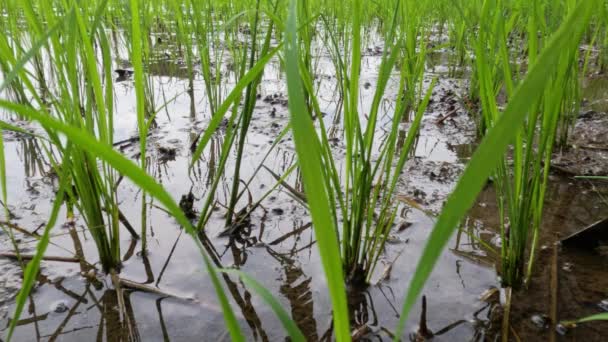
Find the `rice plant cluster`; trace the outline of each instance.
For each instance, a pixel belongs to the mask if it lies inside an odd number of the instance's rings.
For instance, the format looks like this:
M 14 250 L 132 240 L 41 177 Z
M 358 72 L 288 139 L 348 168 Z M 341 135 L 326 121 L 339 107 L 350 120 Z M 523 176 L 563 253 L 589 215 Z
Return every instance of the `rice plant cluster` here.
M 422 82 L 429 52 L 448 51 L 450 72 L 459 72 L 469 79 L 468 99 L 481 141 L 439 216 L 407 290 L 394 340 L 401 339 L 407 318 L 451 234 L 455 231 L 490 178 L 497 191 L 501 226 L 500 274 L 503 287 L 520 288 L 532 275 L 553 149 L 565 143 L 581 104 L 580 79 L 591 68 L 608 69 L 608 2 L 601 0 L 322 0 L 94 0 L 90 1 L 0 0 L 0 108 L 22 120 L 34 122 L 45 131 L 35 136 L 59 180 L 59 190 L 37 246 L 35 258 L 25 266 L 23 283 L 7 337 L 8 341 L 32 288 L 54 228 L 79 214 L 93 238 L 103 270 L 110 275 L 121 272 L 120 233 L 141 240 L 141 253 L 147 253 L 146 198 L 154 198 L 182 226 L 200 248 L 201 258 L 191 262 L 203 264 L 211 279 L 232 341 L 245 340 L 222 284 L 221 271 L 237 275 L 271 306 L 292 340 L 304 340 L 303 334 L 270 292 L 242 271 L 217 269 L 201 245 L 222 179 L 230 179 L 225 229 L 237 229 L 251 212 L 238 207 L 248 190 L 241 176 L 244 147 L 250 133 L 261 84 L 270 60 L 280 61 L 281 74 L 287 86 L 290 124 L 278 137 L 292 136 L 297 160 L 273 189 L 292 172 L 302 180 L 304 191 L 298 198 L 309 212 L 332 303 L 334 334 L 338 342 L 352 339 L 346 291 L 368 286 L 392 229 L 398 209 L 395 190 L 411 152 L 436 82 Z M 211 119 L 192 147 L 191 168 L 209 148 L 216 131 L 225 129 L 212 181 L 193 222 L 174 197 L 148 172 L 147 139 L 165 103 L 154 95 L 148 70 L 157 56 L 154 46 L 161 32 L 174 39 L 189 78 L 192 116 L 204 111 Z M 115 149 L 114 62 L 120 48 L 128 51 L 130 67 L 122 72 L 132 77 L 135 90 L 139 154 L 135 160 Z M 320 104 L 316 50 L 321 44 L 330 57 L 337 82 L 335 101 L 345 149 L 341 155 L 333 149 Z M 141 226 L 127 231 L 120 229 L 121 208 L 116 186 L 123 177 L 130 179 L 143 193 Z M 361 105 L 361 63 L 366 39 L 375 32 L 383 38 L 371 104 Z M 377 134 L 390 79 L 398 81 L 396 104 L 390 111 L 389 133 L 381 140 Z M 0 134 L 0 180 L 3 204 L 8 214 L 7 166 Z M 193 93 L 195 67 L 203 78 L 204 90 Z M 34 135 L 8 122 L 1 122 L 2 130 Z M 226 166 L 230 157 L 237 161 L 229 173 Z M 582 44 L 593 47 L 595 55 L 580 49 Z M 409 127 L 405 137 L 398 132 L 405 122 Z M 227 92 L 224 84 L 235 83 Z

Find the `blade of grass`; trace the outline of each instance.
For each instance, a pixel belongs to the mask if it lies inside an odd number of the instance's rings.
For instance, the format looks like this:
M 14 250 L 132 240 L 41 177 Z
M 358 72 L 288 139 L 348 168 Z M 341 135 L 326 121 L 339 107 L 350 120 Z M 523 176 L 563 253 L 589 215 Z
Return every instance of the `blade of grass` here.
M 338 341 L 350 341 L 348 312 L 340 253 L 340 249 L 331 211 L 327 204 L 331 202 L 324 181 L 325 175 L 321 158 L 321 149 L 310 114 L 305 112 L 306 106 L 303 89 L 299 73 L 299 47 L 297 33 L 297 13 L 296 0 L 291 0 L 289 4 L 289 11 L 285 39 L 285 57 L 289 103 L 290 119 L 297 155 L 311 214 L 319 251 L 327 280 L 332 303 L 335 334 Z
M 580 323 L 593 321 L 604 320 L 608 320 L 608 313 L 604 313 L 600 314 L 594 315 L 581 319 L 580 319 L 576 322 Z
M 220 269 L 221 272 L 238 276 L 243 282 L 247 286 L 254 290 L 271 308 L 282 324 L 285 329 L 288 333 L 292 341 L 299 342 L 307 341 L 304 336 L 296 324 L 291 318 L 289 314 L 285 311 L 281 305 L 267 289 L 254 279 L 242 271 L 226 269 Z
M 0 129 L 0 186 L 3 204 L 5 211 L 5 215 L 7 220 L 9 220 L 11 215 L 9 210 L 8 203 L 7 187 L 6 168 L 6 161 L 4 151 L 4 140 L 3 133 Z
M 132 28 L 132 62 L 134 70 L 134 82 L 136 94 L 137 121 L 139 137 L 140 159 L 140 164 L 142 169 L 146 170 L 146 164 L 147 128 L 145 108 L 145 88 L 143 66 L 142 37 L 140 19 L 139 0 L 130 0 Z M 146 253 L 147 245 L 147 235 L 146 194 L 142 193 L 141 209 L 141 227 L 142 253 Z

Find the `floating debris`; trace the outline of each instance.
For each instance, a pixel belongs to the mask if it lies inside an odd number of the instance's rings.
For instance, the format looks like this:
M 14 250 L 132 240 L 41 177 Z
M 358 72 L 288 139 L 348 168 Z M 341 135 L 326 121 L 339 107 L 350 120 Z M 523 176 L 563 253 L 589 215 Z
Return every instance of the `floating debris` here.
M 548 316 L 544 314 L 534 314 L 536 315 L 532 315 L 531 320 L 534 325 L 541 329 L 546 329 L 548 328 L 550 324 L 550 320 Z
M 401 232 L 407 229 L 413 225 L 413 222 L 405 221 L 400 224 L 399 223 L 398 231 Z
M 63 300 L 59 300 L 51 304 L 50 310 L 55 313 L 63 313 L 68 311 L 69 309 L 67 302 Z
M 487 303 L 492 302 L 497 302 L 499 301 L 500 291 L 497 287 L 492 287 L 480 294 L 480 301 L 487 302 Z
M 556 332 L 561 335 L 563 336 L 567 334 L 568 330 L 568 326 L 567 328 L 565 324 L 560 323 L 556 325 Z
M 190 191 L 188 194 L 182 195 L 179 205 L 182 210 L 186 216 L 187 217 L 191 219 L 195 218 L 196 217 L 196 213 L 193 208 L 194 201 L 195 199 L 193 193 Z
M 118 78 L 116 80 L 116 81 L 119 82 L 126 80 L 131 77 L 134 73 L 134 70 L 132 69 L 125 69 L 120 68 L 113 70 L 118 74 Z
M 282 208 L 276 207 L 271 210 L 272 213 L 276 215 L 282 215 L 284 214 L 284 210 Z
M 608 312 L 608 299 L 605 299 L 601 301 L 598 305 L 601 309 Z
M 172 147 L 168 147 L 160 146 L 157 149 L 157 150 L 159 154 L 159 160 L 161 163 L 169 161 L 173 161 L 176 159 L 177 153 L 177 149 Z

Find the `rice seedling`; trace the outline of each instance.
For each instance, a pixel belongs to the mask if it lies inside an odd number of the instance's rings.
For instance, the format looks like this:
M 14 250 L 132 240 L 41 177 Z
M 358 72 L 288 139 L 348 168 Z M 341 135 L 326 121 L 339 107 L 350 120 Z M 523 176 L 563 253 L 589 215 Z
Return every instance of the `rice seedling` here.
M 60 132 L 66 136 L 72 144 L 86 146 L 86 151 L 93 153 L 99 158 L 105 161 L 120 173 L 128 177 L 166 206 L 168 210 L 193 238 L 197 242 L 205 263 L 217 292 L 231 337 L 235 342 L 244 340 L 233 313 L 228 303 L 215 269 L 211 264 L 197 236 L 197 232 L 171 197 L 156 181 L 133 163 L 108 146 L 100 142 L 86 130 L 69 125 L 30 108 L 4 101 L 0 101 L 0 106 L 17 113 L 25 118 L 38 121 L 46 129 L 56 133 Z M 17 299 L 17 305 L 15 317 L 18 317 L 24 306 L 27 296 L 33 285 L 42 257 L 47 246 L 50 232 L 56 222 L 58 210 L 63 202 L 63 194 L 71 177 L 65 170 L 65 173 L 60 175 L 61 183 L 59 190 L 60 196 L 56 199 L 50 220 L 38 245 L 36 256 L 28 265 L 25 274 L 24 284 Z M 268 302 L 273 309 L 279 316 L 287 329 L 295 340 L 301 340 L 301 334 L 286 314 L 276 305 L 276 301 L 253 280 L 241 274 L 245 281 L 260 293 L 263 299 Z M 9 341 L 15 326 L 16 318 L 11 325 L 8 335 Z M 72 165 L 66 163 L 65 168 L 69 169 Z
M 48 223 L 38 248 L 38 253 L 25 272 L 26 276 L 23 288 L 17 301 L 16 318 L 18 316 L 34 281 L 40 262 L 48 241 L 50 231 L 55 225 L 57 214 L 66 194 L 70 206 L 75 205 L 83 215 L 98 248 L 101 263 L 107 272 L 119 266 L 120 260 L 117 225 L 119 212 L 116 206 L 114 188 L 116 168 L 124 175 L 131 175 L 132 179 L 159 200 L 166 203 L 182 224 L 187 223 L 186 229 L 195 235 L 193 229 L 169 195 L 148 176 L 129 161 L 112 150 L 112 130 L 107 128 L 112 114 L 106 112 L 105 99 L 110 104 L 112 99 L 104 98 L 96 64 L 82 16 L 77 9 L 71 9 L 58 25 L 69 22 L 72 30 L 68 36 L 72 43 L 66 60 L 61 58 L 59 45 L 54 46 L 56 53 L 55 73 L 60 76 L 60 95 L 53 108 L 57 114 L 56 119 L 42 107 L 39 111 L 26 107 L 20 107 L 8 102 L 2 102 L 2 107 L 19 114 L 26 119 L 36 119 L 45 129 L 53 146 L 61 152 L 62 165 L 57 165 L 56 171 L 62 181 L 51 219 Z M 69 93 L 80 85 L 76 70 L 80 65 L 80 59 L 84 64 L 92 84 L 88 89 L 96 103 L 87 102 L 81 106 L 79 100 L 81 96 L 79 92 Z M 239 330 L 212 267 L 212 275 L 226 313 L 227 322 L 234 340 L 241 340 Z M 140 80 L 137 85 L 138 93 L 138 111 L 142 113 L 143 90 L 141 63 L 136 62 L 135 67 Z M 30 56 L 26 53 L 25 60 L 17 62 L 12 72 L 17 73 Z M 111 227 L 107 231 L 103 213 L 107 211 Z M 59 131 L 68 136 L 68 143 L 64 144 L 58 135 Z M 52 29 L 50 34 L 52 43 L 60 43 Z M 111 75 L 110 63 L 104 63 L 106 66 L 105 75 Z M 112 87 L 111 79 L 107 80 L 106 86 Z M 40 44 L 33 47 L 32 52 L 40 47 Z M 73 190 L 67 185 L 73 182 L 74 186 Z M 14 328 L 12 323 L 9 339 Z M 106 40 L 102 35 L 101 42 Z M 7 81 L 11 80 L 10 73 Z M 110 90 L 106 95 L 111 96 Z
M 543 96 L 537 99 L 534 106 L 530 110 L 530 116 L 518 132 L 512 153 L 504 156 L 502 164 L 497 169 L 494 181 L 498 194 L 501 221 L 501 271 L 503 285 L 517 287 L 524 279 L 528 279 L 532 269 L 540 225 L 553 147 L 558 135 L 560 122 L 564 131 L 568 130 L 572 120 L 572 113 L 578 113 L 578 105 L 572 100 L 578 98 L 578 49 L 571 48 L 562 51 L 554 72 L 546 76 L 550 81 L 545 87 Z M 497 7 L 487 6 L 481 15 L 482 23 L 494 29 L 488 29 L 478 36 L 476 54 L 477 78 L 480 84 L 481 110 L 485 127 L 492 127 L 500 116 L 498 103 L 496 99 L 499 92 L 504 92 L 505 102 L 509 102 L 519 78 L 519 72 L 512 73 L 506 38 L 507 25 L 502 18 L 501 3 L 496 3 Z M 542 26 L 536 15 L 528 18 L 528 63 L 532 65 L 536 63 L 539 43 L 536 39 L 537 27 Z M 576 42 L 580 41 L 583 31 L 574 37 Z M 491 56 L 496 54 L 501 57 L 492 60 Z M 524 255 L 529 250 L 530 255 L 527 260 Z M 526 260 L 529 265 L 525 270 Z M 497 73 L 503 74 L 497 77 Z
M 339 47 L 336 40 L 329 38 L 334 64 L 340 82 L 339 86 L 346 146 L 344 175 L 340 173 L 327 139 L 327 134 L 314 92 L 309 69 L 305 67 L 307 53 L 300 55 L 299 48 L 301 39 L 295 37 L 295 32 L 289 32 L 292 46 L 287 47 L 286 55 L 291 57 L 300 56 L 300 60 L 290 60 L 287 56 L 288 82 L 290 89 L 290 101 L 298 101 L 290 109 L 292 116 L 291 126 L 294 134 L 301 129 L 308 140 L 299 144 L 314 147 L 322 157 L 322 174 L 304 176 L 304 184 L 312 178 L 316 178 L 324 184 L 323 192 L 329 197 L 315 200 L 337 206 L 329 211 L 333 226 L 337 228 L 339 219 L 343 222 L 341 229 L 336 231 L 340 236 L 342 271 L 348 284 L 356 288 L 367 286 L 379 257 L 382 252 L 396 213 L 393 196 L 397 181 L 408 157 L 433 88 L 432 83 L 424 98 L 418 98 L 422 92 L 421 81 L 424 59 L 424 50 L 416 49 L 419 39 L 424 39 L 424 28 L 419 21 L 410 21 L 402 28 L 401 16 L 422 17 L 421 9 L 408 2 L 404 5 L 397 1 L 394 14 L 385 32 L 385 48 L 379 68 L 379 76 L 374 96 L 366 122 L 362 124 L 358 102 L 361 53 L 361 3 L 357 0 L 353 4 L 353 18 L 350 27 L 352 41 L 346 43 L 353 54 L 345 56 L 340 52 L 348 49 Z M 403 94 L 392 115 L 390 132 L 379 148 L 379 156 L 376 160 L 372 151 L 377 142 L 375 138 L 376 126 L 381 115 L 379 106 L 391 74 L 399 58 L 405 62 L 401 65 L 399 94 Z M 397 146 L 399 125 L 409 118 L 411 112 L 415 113 L 404 146 L 399 150 Z M 311 99 L 313 112 L 308 112 L 308 121 L 315 119 L 319 123 L 320 135 L 314 133 L 310 122 L 305 124 L 306 120 L 299 117 Z M 310 153 L 306 156 L 299 150 L 300 168 L 309 164 Z M 298 76 L 295 72 L 290 72 L 288 68 L 299 69 L 302 85 L 296 85 L 301 80 L 288 80 Z M 407 31 L 404 38 L 397 37 L 398 28 Z M 327 222 L 317 222 L 314 226 L 328 226 Z M 292 4 L 291 13 L 296 5 Z
M 112 102 L 111 82 L 105 84 L 105 94 L 95 56 L 82 15 L 78 10 L 69 11 L 64 20 L 59 19 L 50 9 L 42 7 L 43 12 L 38 14 L 51 24 L 52 29 L 45 33 L 41 32 L 39 41 L 34 43 L 29 55 L 25 54 L 25 61 L 33 56 L 45 43 L 49 37 L 51 42 L 44 49 L 54 61 L 53 76 L 57 81 L 57 88 L 46 87 L 42 98 L 38 96 L 32 82 L 26 77 L 21 77 L 38 106 L 45 112 L 46 103 L 53 102 L 53 115 L 76 127 L 81 127 L 95 133 L 103 143 L 112 144 L 112 110 L 105 105 Z M 73 211 L 69 208 L 76 207 L 84 217 L 98 248 L 101 263 L 106 272 L 120 265 L 118 226 L 118 213 L 113 186 L 116 175 L 105 165 L 98 167 L 95 156 L 81 149 L 64 144 L 54 132 L 47 131 L 50 143 L 46 148 L 57 172 L 62 168 L 61 160 L 70 159 L 76 162 L 69 168 L 73 185 L 67 189 L 68 212 Z M 63 38 L 72 44 L 64 56 L 59 38 L 53 35 L 63 24 L 71 29 Z M 83 86 L 82 80 L 77 76 L 79 67 L 87 71 L 86 76 L 90 81 Z M 32 12 L 27 21 L 31 27 L 38 27 L 37 17 Z M 99 35 L 101 42 L 106 41 L 103 32 L 95 30 L 92 35 Z M 15 62 L 12 72 L 21 71 L 23 65 Z M 9 75 L 4 84 L 10 84 L 13 78 Z M 111 74 L 107 63 L 104 74 Z M 11 54 L 10 50 L 3 50 L 6 55 Z M 54 153 L 55 149 L 59 154 L 59 158 Z M 26 5 L 26 10 L 32 10 Z M 14 61 L 18 56 L 13 56 Z
M 248 131 L 251 122 L 259 85 L 261 81 L 265 66 L 276 53 L 278 48 L 271 49 L 270 43 L 274 32 L 274 22 L 270 20 L 265 32 L 258 32 L 262 18 L 261 1 L 256 1 L 256 9 L 248 23 L 250 42 L 246 47 L 241 49 L 236 48 L 232 53 L 234 65 L 238 66 L 237 75 L 237 83 L 235 87 L 221 104 L 216 97 L 221 83 L 220 75 L 212 76 L 210 72 L 211 57 L 208 45 L 209 40 L 205 31 L 198 32 L 204 36 L 198 39 L 201 53 L 206 52 L 201 59 L 203 63 L 203 73 L 208 94 L 216 94 L 211 96 L 210 107 L 212 119 L 207 130 L 197 138 L 192 160 L 197 162 L 211 138 L 232 106 L 232 113 L 227 123 L 228 128 L 222 149 L 215 179 L 202 209 L 197 228 L 201 231 L 208 220 L 215 197 L 215 192 L 223 175 L 227 160 L 238 135 L 238 140 L 236 152 L 236 158 L 230 198 L 227 206 L 226 227 L 231 228 L 236 213 L 235 208 L 244 191 L 240 190 L 241 176 L 240 178 L 241 163 Z M 269 5 L 269 13 L 277 13 L 279 0 Z M 246 94 L 240 109 L 235 104 L 240 103 L 243 90 Z M 259 47 L 258 36 L 263 34 L 264 39 Z M 205 19 L 199 18 L 199 25 L 203 26 Z M 211 25 L 211 19 L 207 17 L 205 25 Z M 221 57 L 216 57 L 215 62 L 219 65 Z M 238 43 L 238 33 L 233 38 Z M 232 27 L 237 23 L 230 23 Z

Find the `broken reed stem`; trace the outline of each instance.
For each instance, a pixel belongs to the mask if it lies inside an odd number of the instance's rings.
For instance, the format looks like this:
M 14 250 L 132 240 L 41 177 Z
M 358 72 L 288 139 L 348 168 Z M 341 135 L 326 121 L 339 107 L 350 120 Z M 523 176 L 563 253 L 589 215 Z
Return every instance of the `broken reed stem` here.
M 508 287 L 504 288 L 505 294 L 505 302 L 503 315 L 502 328 L 502 339 L 500 339 L 504 342 L 508 342 L 509 340 L 510 313 L 511 305 L 511 296 L 512 288 Z
M 19 258 L 24 261 L 29 261 L 34 258 L 34 254 L 22 254 L 18 255 L 17 253 L 11 252 L 0 252 L 0 258 L 7 258 L 17 260 L 19 260 Z M 41 260 L 46 261 L 64 262 L 68 263 L 80 263 L 80 258 L 72 257 L 50 256 L 43 256 Z
M 550 282 L 551 290 L 550 317 L 552 330 L 550 328 L 550 342 L 556 342 L 556 330 L 555 328 L 558 323 L 557 316 L 557 308 L 558 304 L 557 300 L 558 292 L 558 246 L 557 242 L 553 247 L 553 250 L 551 266 L 551 284 Z

